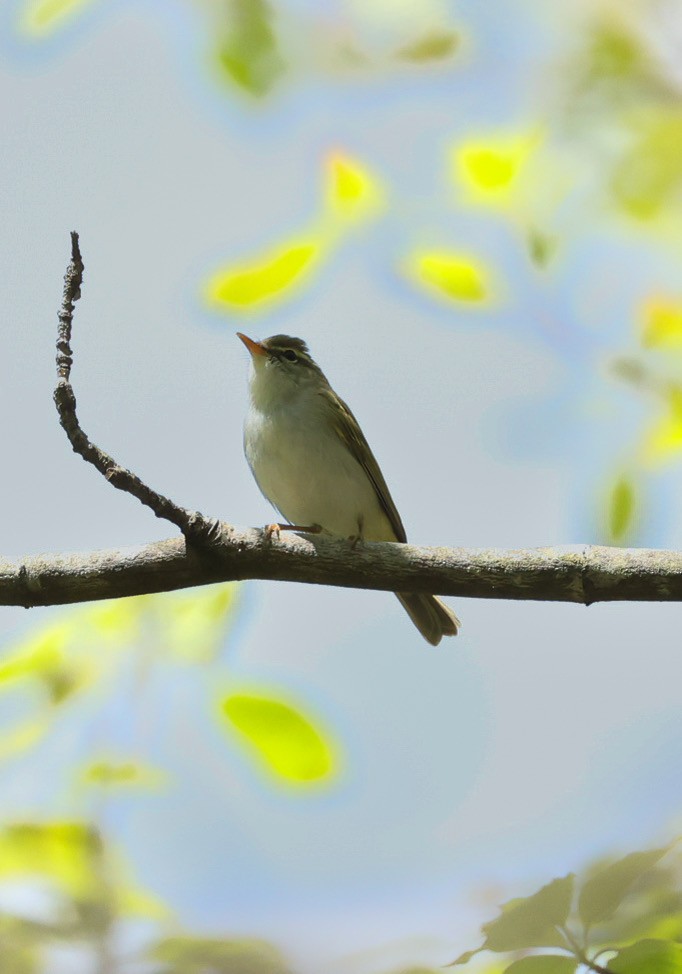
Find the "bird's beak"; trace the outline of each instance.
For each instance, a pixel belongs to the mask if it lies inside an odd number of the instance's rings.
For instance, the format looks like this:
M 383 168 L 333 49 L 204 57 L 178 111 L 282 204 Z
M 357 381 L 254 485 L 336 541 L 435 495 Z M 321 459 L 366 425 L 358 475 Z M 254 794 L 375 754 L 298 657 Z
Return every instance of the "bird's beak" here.
M 248 350 L 252 357 L 259 356 L 267 356 L 267 349 L 259 342 L 255 341 L 241 333 L 237 333 L 237 337 L 242 341 Z

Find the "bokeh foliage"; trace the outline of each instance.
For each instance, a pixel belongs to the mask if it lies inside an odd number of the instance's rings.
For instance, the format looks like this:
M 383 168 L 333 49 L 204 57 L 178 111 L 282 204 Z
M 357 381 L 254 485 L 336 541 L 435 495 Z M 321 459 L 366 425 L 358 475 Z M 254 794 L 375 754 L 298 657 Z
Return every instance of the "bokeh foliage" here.
M 28 632 L 6 648 L 0 664 L 0 693 L 15 695 L 22 715 L 2 728 L 0 758 L 14 759 L 39 746 L 49 731 L 55 730 L 71 704 L 90 693 L 115 692 L 117 674 L 131 658 L 142 657 L 155 667 L 182 666 L 210 668 L 214 685 L 221 689 L 215 724 L 274 785 L 303 786 L 335 778 L 337 747 L 321 720 L 311 715 L 305 705 L 277 687 L 235 686 L 220 661 L 238 604 L 237 585 L 218 585 L 185 592 L 124 599 L 59 613 L 48 623 Z M 102 788 L 152 788 L 170 784 L 169 772 L 138 756 L 111 757 L 94 752 L 79 775 L 80 784 Z M 211 696 L 204 703 L 209 713 L 215 705 Z
M 645 0 L 635 4 L 590 4 L 537 83 L 548 91 L 529 116 L 456 132 L 443 132 L 442 157 L 432 161 L 438 177 L 428 188 L 450 220 L 450 239 L 408 222 L 398 259 L 389 245 L 379 255 L 389 277 L 435 313 L 474 314 L 481 328 L 497 309 L 511 306 L 520 274 L 538 290 L 560 284 L 573 255 L 591 235 L 627 236 L 642 257 L 678 255 L 682 241 L 682 89 L 678 72 L 648 28 L 655 5 Z M 280 687 L 233 679 L 223 655 L 238 604 L 233 586 L 129 600 L 56 614 L 6 647 L 0 662 L 0 700 L 7 705 L 0 732 L 0 758 L 6 767 L 39 750 L 84 700 L 105 697 L 131 658 L 156 668 L 180 667 L 211 674 L 203 703 L 224 746 L 224 761 L 242 760 L 260 785 L 301 795 L 336 784 L 343 764 L 335 735 L 309 704 Z M 287 965 L 268 945 L 186 930 L 154 893 L 142 888 L 98 820 L 53 818 L 49 809 L 43 819 L 5 822 L 0 832 L 0 886 L 22 881 L 49 892 L 49 907 L 39 919 L 5 911 L 0 916 L 0 971 L 12 974 L 49 970 L 49 951 L 59 944 L 81 945 L 100 974 L 131 968 L 114 950 L 125 925 L 144 919 L 155 927 L 132 957 L 142 970 L 170 974 L 275 974 Z M 454 14 L 450 5 L 384 4 L 371 21 L 348 6 L 339 22 L 308 5 L 262 0 L 185 0 L 195 13 L 207 72 L 218 93 L 256 111 L 273 110 L 290 89 L 333 79 L 378 89 L 389 79 L 443 77 L 475 67 L 476 47 L 461 7 Z M 568 974 L 593 962 L 613 974 L 671 974 L 682 971 L 682 903 L 679 859 L 675 849 L 636 853 L 588 869 L 579 883 L 572 875 L 553 880 L 532 896 L 511 901 L 484 929 L 487 949 L 498 955 L 493 971 L 514 974 Z M 604 372 L 599 384 L 632 397 L 640 413 L 625 442 L 606 445 L 587 500 L 594 513 L 594 538 L 624 545 L 641 539 L 657 482 L 678 476 L 682 450 L 682 287 L 662 287 L 652 273 L 645 293 L 631 303 L 617 335 L 591 341 L 577 320 L 567 329 L 585 373 Z M 229 324 L 248 313 L 264 324 L 281 303 L 298 301 L 337 257 L 401 209 L 401 196 L 380 163 L 342 145 L 329 152 L 309 176 L 319 186 L 316 202 L 294 231 L 273 227 L 259 247 L 234 247 L 195 283 L 200 303 Z M 134 801 L 138 794 L 174 788 L 173 773 L 148 752 L 106 753 L 94 746 L 74 777 L 84 801 Z M 103 13 L 109 0 L 23 0 L 16 4 L 18 33 L 30 43 L 41 43 Z M 513 270 L 496 265 L 485 239 L 488 227 L 512 239 L 519 259 Z M 464 212 L 483 228 L 475 240 L 458 218 Z
M 608 974 L 675 974 L 682 971 L 682 860 L 675 843 L 667 846 L 600 861 L 587 868 L 580 878 L 572 874 L 553 880 L 530 896 L 511 900 L 504 904 L 498 917 L 483 925 L 484 943 L 479 947 L 461 954 L 450 966 L 465 966 L 483 951 L 506 956 L 493 970 L 513 974 L 574 974 L 577 970 Z

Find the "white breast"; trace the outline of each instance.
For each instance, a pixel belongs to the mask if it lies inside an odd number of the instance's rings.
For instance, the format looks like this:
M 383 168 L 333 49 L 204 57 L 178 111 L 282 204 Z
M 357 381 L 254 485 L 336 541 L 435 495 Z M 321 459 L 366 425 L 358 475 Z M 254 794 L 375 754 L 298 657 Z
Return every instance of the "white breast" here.
M 377 497 L 374 487 L 361 466 L 334 432 L 324 412 L 328 405 L 313 388 L 301 388 L 292 396 L 277 405 L 258 396 L 252 382 L 252 403 L 244 426 L 244 444 L 246 457 L 261 491 L 289 523 L 304 525 L 318 524 L 329 533 L 346 537 L 361 535 L 368 540 L 395 540 L 395 535 Z

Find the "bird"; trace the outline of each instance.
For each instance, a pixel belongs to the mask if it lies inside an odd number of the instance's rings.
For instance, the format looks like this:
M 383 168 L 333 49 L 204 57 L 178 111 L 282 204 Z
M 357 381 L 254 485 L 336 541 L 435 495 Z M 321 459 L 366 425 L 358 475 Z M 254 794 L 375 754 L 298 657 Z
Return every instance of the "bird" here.
M 302 339 L 281 334 L 259 341 L 237 332 L 250 354 L 249 405 L 244 424 L 244 453 L 259 490 L 288 523 L 269 526 L 269 532 L 282 529 L 307 530 L 350 539 L 354 545 L 360 541 L 407 543 L 406 531 L 379 466 L 353 413 L 331 386 Z M 438 645 L 443 636 L 455 636 L 461 624 L 455 614 L 442 600 L 431 594 L 399 592 L 396 596 L 423 637 L 432 645 Z

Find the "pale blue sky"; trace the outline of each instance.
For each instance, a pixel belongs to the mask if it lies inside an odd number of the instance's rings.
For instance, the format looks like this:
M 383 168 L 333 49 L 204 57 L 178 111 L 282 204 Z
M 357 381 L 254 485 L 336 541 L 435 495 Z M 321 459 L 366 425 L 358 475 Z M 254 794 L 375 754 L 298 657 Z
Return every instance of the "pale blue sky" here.
M 244 525 L 266 523 L 272 515 L 251 478 L 240 450 L 248 362 L 234 332 L 300 334 L 359 419 L 382 465 L 412 541 L 425 544 L 519 547 L 594 541 L 594 496 L 617 442 L 629 442 L 639 408 L 604 378 L 605 357 L 629 347 L 633 303 L 655 286 L 673 286 L 680 267 L 661 249 L 621 237 L 600 217 L 572 234 L 560 265 L 544 278 L 531 267 L 504 221 L 455 206 L 444 177 L 447 146 L 463 132 L 522 121 L 545 109 L 549 95 L 533 83 L 558 42 L 557 25 L 538 12 L 543 4 L 458 5 L 453 18 L 475 41 L 461 70 L 349 84 L 309 77 L 253 112 L 212 83 L 196 58 L 205 40 L 188 4 L 106 3 L 42 50 L 11 37 L 12 4 L 0 23 L 3 146 L 0 160 L 3 321 L 3 555 L 114 547 L 170 536 L 172 531 L 74 457 L 57 422 L 52 401 L 55 320 L 71 229 L 79 230 L 87 272 L 75 322 L 73 379 L 85 430 L 120 461 L 178 502 Z M 366 973 L 409 961 L 442 964 L 477 941 L 476 924 L 491 912 L 470 906 L 470 892 L 492 883 L 514 896 L 609 850 L 652 844 L 679 823 L 679 789 L 670 782 L 681 744 L 679 605 L 591 606 L 452 600 L 464 624 L 461 636 L 430 650 L 389 595 L 256 582 L 243 586 L 241 612 L 218 674 L 166 670 L 144 690 L 151 757 L 176 771 L 174 790 L 160 797 L 122 799 L 110 820 L 143 882 L 171 902 L 191 926 L 271 938 L 307 969 Z M 396 203 L 382 221 L 350 238 L 308 291 L 260 318 L 220 317 L 201 309 L 197 289 L 217 261 L 258 251 L 305 223 L 318 205 L 320 162 L 337 145 L 382 175 Z M 205 706 L 212 680 L 273 684 L 298 694 L 321 714 L 346 748 L 346 774 L 328 793 L 291 796 L 270 787 L 217 731 Z M 76 809 L 60 776 L 96 736 L 126 743 L 132 709 L 123 680 L 105 707 L 86 706 L 32 757 L 3 771 L 4 816 Z M 501 270 L 508 300 L 492 312 L 445 307 L 417 293 L 395 272 L 402 255 L 422 241 L 468 244 Z M 674 547 L 682 542 L 677 474 L 662 485 L 641 543 Z M 2 609 L 0 624 L 8 641 L 49 614 Z M 602 281 L 615 282 L 596 322 L 583 312 Z

